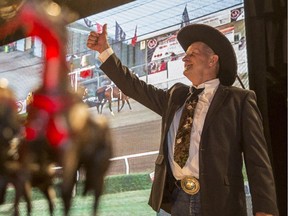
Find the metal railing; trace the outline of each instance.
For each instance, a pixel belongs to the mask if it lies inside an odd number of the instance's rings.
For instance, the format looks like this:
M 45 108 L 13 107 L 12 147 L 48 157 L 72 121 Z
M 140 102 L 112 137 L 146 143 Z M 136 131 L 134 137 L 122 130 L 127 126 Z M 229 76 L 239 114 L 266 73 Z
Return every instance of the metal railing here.
M 123 160 L 125 161 L 125 168 L 126 172 L 124 173 L 129 174 L 130 172 L 130 168 L 128 159 L 131 158 L 141 157 L 145 156 L 154 155 L 159 153 L 159 151 L 149 151 L 151 152 L 139 153 L 135 154 L 127 155 L 111 158 L 110 161 Z

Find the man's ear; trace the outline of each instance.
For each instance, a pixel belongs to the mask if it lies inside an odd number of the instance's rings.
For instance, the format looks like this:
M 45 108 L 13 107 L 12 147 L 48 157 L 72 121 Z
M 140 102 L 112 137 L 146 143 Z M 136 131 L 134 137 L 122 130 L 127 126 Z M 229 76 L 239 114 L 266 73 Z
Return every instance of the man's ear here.
M 209 65 L 211 66 L 216 64 L 218 62 L 219 58 L 219 56 L 215 54 L 211 56 L 210 63 Z

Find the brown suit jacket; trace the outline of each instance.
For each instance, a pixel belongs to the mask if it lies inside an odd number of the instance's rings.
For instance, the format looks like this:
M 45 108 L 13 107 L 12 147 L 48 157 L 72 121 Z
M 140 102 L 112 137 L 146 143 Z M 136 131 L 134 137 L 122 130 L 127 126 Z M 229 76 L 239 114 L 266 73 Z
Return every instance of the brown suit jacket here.
M 202 216 L 218 215 L 225 216 L 246 215 L 246 202 L 244 188 L 244 183 L 242 174 L 243 158 L 245 162 L 252 198 L 253 212 L 264 212 L 278 215 L 274 181 L 270 162 L 267 151 L 267 147 L 263 133 L 262 121 L 261 116 L 256 103 L 256 97 L 253 91 L 240 89 L 235 87 L 227 87 L 220 85 L 216 92 L 207 114 L 201 136 L 199 158 L 199 179 L 201 187 L 200 191 Z M 147 84 L 131 73 L 128 68 L 122 65 L 119 59 L 113 54 L 100 67 L 116 85 L 127 95 L 136 100 L 145 106 L 162 116 L 162 130 L 160 147 L 158 156 L 155 163 L 155 175 L 150 197 L 149 204 L 155 211 L 159 211 L 160 207 L 170 213 L 171 201 L 171 193 L 174 184 L 174 180 L 168 163 L 167 136 L 168 131 L 176 110 L 183 104 L 187 96 L 189 87 L 179 82 L 166 91 Z

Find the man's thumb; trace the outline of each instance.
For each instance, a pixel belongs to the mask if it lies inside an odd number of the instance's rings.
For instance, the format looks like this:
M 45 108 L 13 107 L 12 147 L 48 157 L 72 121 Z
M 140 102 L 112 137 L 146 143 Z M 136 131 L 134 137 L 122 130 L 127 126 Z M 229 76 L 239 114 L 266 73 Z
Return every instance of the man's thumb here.
M 107 35 L 107 26 L 106 22 L 103 26 L 102 31 L 103 34 Z

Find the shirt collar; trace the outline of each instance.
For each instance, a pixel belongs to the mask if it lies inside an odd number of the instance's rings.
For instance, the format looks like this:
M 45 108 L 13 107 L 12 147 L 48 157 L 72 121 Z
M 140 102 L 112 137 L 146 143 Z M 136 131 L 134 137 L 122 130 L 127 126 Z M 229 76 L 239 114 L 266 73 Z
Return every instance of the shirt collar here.
M 194 85 L 194 87 L 199 89 L 200 88 L 204 88 L 204 94 L 208 92 L 210 92 L 216 90 L 220 83 L 219 79 L 217 78 L 215 79 L 213 79 L 205 82 L 201 84 L 196 87 Z M 193 82 L 192 85 L 189 90 L 190 93 L 192 93 L 192 90 Z

